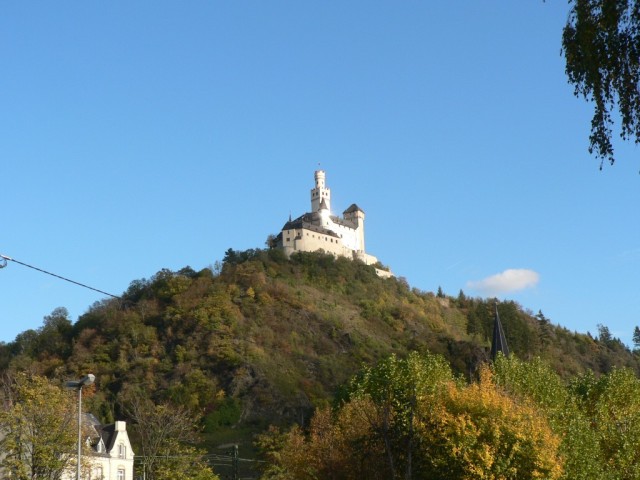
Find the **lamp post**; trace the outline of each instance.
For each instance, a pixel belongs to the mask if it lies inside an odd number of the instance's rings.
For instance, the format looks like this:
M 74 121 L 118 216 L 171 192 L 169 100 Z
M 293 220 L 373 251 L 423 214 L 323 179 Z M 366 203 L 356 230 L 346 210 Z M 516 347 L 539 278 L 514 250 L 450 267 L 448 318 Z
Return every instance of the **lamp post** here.
M 82 432 L 81 428 L 82 424 L 82 387 L 93 384 L 95 380 L 95 375 L 91 374 L 88 374 L 80 380 L 69 381 L 65 383 L 65 387 L 78 391 L 78 429 L 77 452 L 77 463 L 76 480 L 80 480 L 81 463 L 82 445 Z

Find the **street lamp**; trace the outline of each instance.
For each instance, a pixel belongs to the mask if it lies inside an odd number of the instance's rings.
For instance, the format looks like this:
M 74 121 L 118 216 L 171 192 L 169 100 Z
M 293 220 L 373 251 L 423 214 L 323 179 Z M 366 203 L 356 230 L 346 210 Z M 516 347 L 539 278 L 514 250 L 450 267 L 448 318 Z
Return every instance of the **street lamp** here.
M 82 423 L 82 388 L 89 385 L 93 384 L 95 380 L 95 375 L 91 374 L 87 374 L 86 376 L 79 380 L 65 382 L 65 387 L 78 391 L 78 429 L 77 452 L 77 465 L 76 480 L 80 480 L 82 444 L 82 433 L 81 429 Z

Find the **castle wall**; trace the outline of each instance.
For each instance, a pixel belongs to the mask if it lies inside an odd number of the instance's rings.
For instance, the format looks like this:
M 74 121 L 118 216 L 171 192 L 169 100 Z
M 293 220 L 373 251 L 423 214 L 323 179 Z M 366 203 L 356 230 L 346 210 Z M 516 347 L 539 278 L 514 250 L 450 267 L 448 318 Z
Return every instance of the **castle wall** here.
M 303 228 L 304 229 L 284 230 L 282 232 L 283 236 L 282 243 L 285 250 L 291 249 L 291 251 L 315 251 L 320 250 L 337 255 L 352 257 L 351 249 L 344 246 L 339 238 Z
M 305 251 L 314 252 L 320 250 L 338 256 L 343 256 L 349 258 L 355 258 L 369 265 L 374 264 L 378 261 L 376 257 L 362 252 L 358 252 L 343 243 L 343 239 L 339 238 L 304 228 L 300 229 L 282 230 L 282 247 L 288 256 L 297 251 Z
M 332 222 L 331 221 L 331 225 L 327 228 L 329 228 L 339 235 L 344 246 L 351 250 L 358 251 L 363 251 L 359 239 L 359 233 L 358 231 L 343 225 Z

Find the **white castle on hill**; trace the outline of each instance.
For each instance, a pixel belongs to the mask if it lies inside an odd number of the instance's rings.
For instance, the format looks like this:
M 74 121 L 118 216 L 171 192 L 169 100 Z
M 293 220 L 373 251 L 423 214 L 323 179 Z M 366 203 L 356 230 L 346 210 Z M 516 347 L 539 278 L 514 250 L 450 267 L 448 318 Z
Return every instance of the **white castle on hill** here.
M 376 257 L 365 252 L 364 229 L 365 212 L 354 203 L 343 212 L 343 218 L 331 214 L 331 193 L 325 182 L 325 171 L 319 170 L 314 173 L 316 187 L 311 190 L 311 211 L 293 220 L 289 220 L 283 227 L 277 238 L 277 246 L 283 249 L 288 256 L 295 252 L 302 251 L 309 252 L 322 251 L 338 256 L 361 260 L 368 265 L 373 265 L 379 262 Z M 390 272 L 378 269 L 378 274 L 382 276 L 393 276 Z

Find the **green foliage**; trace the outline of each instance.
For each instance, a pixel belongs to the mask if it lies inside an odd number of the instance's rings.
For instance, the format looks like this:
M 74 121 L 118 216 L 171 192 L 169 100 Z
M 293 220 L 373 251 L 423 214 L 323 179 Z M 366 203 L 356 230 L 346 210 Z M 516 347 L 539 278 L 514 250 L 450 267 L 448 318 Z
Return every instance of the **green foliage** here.
M 481 371 L 481 381 L 467 385 L 455 380 L 447 363 L 442 356 L 412 354 L 402 361 L 392 355 L 374 367 L 367 368 L 352 382 L 350 397 L 335 410 L 318 409 L 310 425 L 308 436 L 295 426 L 285 438 L 277 429 L 261 437 L 259 442 L 271 463 L 263 478 L 294 479 L 332 478 L 337 479 L 416 479 L 453 478 L 558 479 L 562 472 L 562 460 L 558 453 L 559 437 L 552 432 L 545 417 L 533 407 L 521 403 L 504 393 L 493 383 L 491 373 L 485 366 Z
M 599 324 L 597 325 L 598 331 L 598 340 L 606 345 L 609 345 L 614 340 L 611 334 L 609 328 L 605 325 Z
M 480 366 L 486 361 L 493 321 L 493 301 L 464 296 L 437 298 L 435 294 L 412 288 L 402 279 L 380 279 L 370 265 L 318 253 L 299 253 L 288 259 L 277 249 L 226 252 L 224 264 L 214 272 L 208 268 L 196 272 L 188 267 L 175 272 L 165 269 L 150 278 L 132 282 L 122 302 L 110 299 L 95 304 L 72 326 L 64 310 L 53 311 L 40 329 L 23 332 L 15 341 L 0 346 L 1 372 L 29 371 L 61 380 L 80 376 L 89 371 L 98 376 L 100 389 L 85 405 L 104 420 L 133 420 L 122 403 L 136 390 L 142 390 L 154 405 L 179 404 L 193 417 L 197 427 L 206 430 L 208 439 L 214 438 L 216 431 L 259 431 L 272 422 L 286 427 L 294 422 L 306 425 L 314 410 L 330 403 L 340 387 L 346 385 L 364 365 L 373 365 L 394 353 L 397 371 L 413 351 L 439 353 L 446 361 L 447 374 L 476 380 Z M 621 347 L 617 338 L 607 343 L 554 326 L 541 313 L 535 317 L 510 301 L 498 305 L 510 348 L 518 356 L 529 361 L 539 356 L 564 380 L 590 369 L 600 374 L 617 367 L 638 372 L 640 357 Z M 412 413 L 411 398 L 398 396 L 397 401 L 404 406 L 404 414 L 388 421 L 398 431 Z M 405 449 L 399 445 L 389 445 L 402 468 Z M 138 438 L 133 448 L 140 451 Z M 357 419 L 357 411 L 348 414 Z
M 284 479 L 328 478 L 343 479 L 449 478 L 560 479 L 611 479 L 630 480 L 640 478 L 640 380 L 628 369 L 614 369 L 611 373 L 597 377 L 591 373 L 579 376 L 567 385 L 542 359 L 524 362 L 515 357 L 498 357 L 492 368 L 481 366 L 478 379 L 467 384 L 455 379 L 444 357 L 429 354 L 420 355 L 413 353 L 403 360 L 392 355 L 373 367 L 366 367 L 350 384 L 347 394 L 334 409 L 318 409 L 306 432 L 296 426 L 286 434 L 275 428 L 259 438 L 258 443 L 268 461 L 263 478 Z
M 255 444 L 259 450 L 259 454 L 261 461 L 262 480 L 285 480 L 291 478 L 283 464 L 283 454 L 288 446 L 289 434 L 283 432 L 278 428 L 272 425 L 264 432 L 256 435 Z
M 242 407 L 239 400 L 234 398 L 227 398 L 217 406 L 215 410 L 205 416 L 204 423 L 205 432 L 212 432 L 221 427 L 229 427 L 235 425 L 240 419 L 242 411 Z
M 592 119 L 589 151 L 604 160 L 614 163 L 614 151 L 611 141 L 613 120 L 611 113 L 613 109 L 620 114 L 621 138 L 626 139 L 634 138 L 635 143 L 640 142 L 640 91 L 638 87 L 640 79 L 640 3 L 636 0 L 569 0 L 572 8 L 563 33 L 562 47 L 566 62 L 566 72 L 569 82 L 574 85 L 576 95 L 594 103 L 594 114 Z
M 580 479 L 607 478 L 605 464 L 596 435 L 593 431 L 589 417 L 580 406 L 580 402 L 575 398 L 557 373 L 553 372 L 549 366 L 538 358 L 530 362 L 523 362 L 513 355 L 507 358 L 499 356 L 494 365 L 495 379 L 497 385 L 524 401 L 530 401 L 546 415 L 554 432 L 562 437 L 562 441 L 559 450 L 564 458 L 564 477 L 568 480 Z
M 193 446 L 182 444 L 170 438 L 159 452 L 162 457 L 154 466 L 153 479 L 156 480 L 219 480 L 219 478 L 208 464 L 205 457 L 206 452 Z
M 388 460 L 387 467 L 391 478 L 395 478 L 397 472 L 411 469 L 411 445 L 414 441 L 413 425 L 418 399 L 428 403 L 446 388 L 453 380 L 453 374 L 444 357 L 432 355 L 423 356 L 412 352 L 406 360 L 399 360 L 394 354 L 373 367 L 366 367 L 352 382 L 350 388 L 350 397 L 370 400 L 375 415 L 364 415 L 370 420 L 373 440 L 384 446 L 385 454 Z
M 640 327 L 636 326 L 635 326 L 633 334 L 633 336 L 634 352 L 638 352 L 640 349 Z
M 640 381 L 635 374 L 627 369 L 614 369 L 608 375 L 604 375 L 598 378 L 591 374 L 584 375 L 576 379 L 572 384 L 572 388 L 579 400 L 581 405 L 591 424 L 599 444 L 606 467 L 615 474 L 615 478 L 627 480 L 640 478 Z

